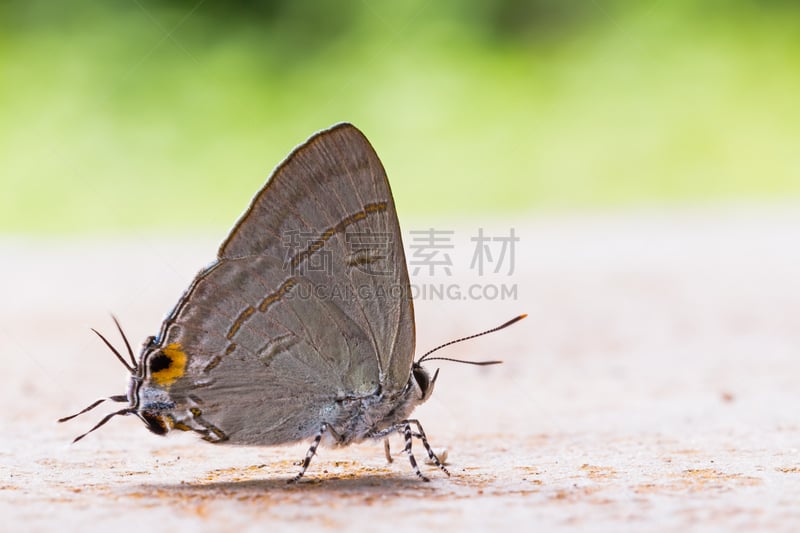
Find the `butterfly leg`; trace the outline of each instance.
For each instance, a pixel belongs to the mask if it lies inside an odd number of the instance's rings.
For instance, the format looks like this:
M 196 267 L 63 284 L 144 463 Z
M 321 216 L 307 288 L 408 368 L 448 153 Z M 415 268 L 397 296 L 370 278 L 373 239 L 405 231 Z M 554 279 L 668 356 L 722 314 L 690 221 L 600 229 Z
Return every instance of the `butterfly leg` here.
M 386 436 L 395 432 L 402 433 L 405 440 L 405 445 L 404 450 L 407 454 L 412 467 L 417 475 L 424 481 L 429 481 L 429 479 L 421 473 L 416 460 L 412 452 L 412 439 L 417 438 L 422 442 L 431 461 L 439 468 L 449 476 L 449 472 L 433 451 L 428 441 L 421 424 L 417 419 L 409 419 L 369 435 L 373 438 L 380 438 L 384 437 L 384 449 L 388 460 L 392 462 L 389 450 L 389 444 Z M 415 425 L 418 431 L 414 433 L 411 429 L 411 424 Z
M 390 450 L 390 443 L 388 438 L 384 438 L 384 449 L 386 458 L 388 463 L 392 463 L 393 461 Z
M 311 460 L 316 453 L 316 451 L 321 441 L 323 435 L 329 428 L 327 423 L 322 423 L 321 427 L 308 450 L 303 460 L 300 472 L 292 478 L 287 481 L 287 483 L 294 483 L 301 479 L 305 473 L 309 465 Z
M 410 424 L 416 425 L 419 433 L 412 433 L 412 436 L 418 438 L 422 443 L 426 450 L 431 461 L 446 474 L 450 476 L 449 472 L 436 455 L 429 444 L 421 424 L 417 419 L 410 419 L 405 421 L 404 421 L 410 430 Z
M 397 426 L 398 430 L 402 429 L 405 441 L 405 446 L 404 450 L 407 454 L 412 468 L 419 478 L 426 482 L 431 481 L 426 476 L 422 474 L 415 458 L 412 452 L 412 434 L 411 427 L 407 420 Z

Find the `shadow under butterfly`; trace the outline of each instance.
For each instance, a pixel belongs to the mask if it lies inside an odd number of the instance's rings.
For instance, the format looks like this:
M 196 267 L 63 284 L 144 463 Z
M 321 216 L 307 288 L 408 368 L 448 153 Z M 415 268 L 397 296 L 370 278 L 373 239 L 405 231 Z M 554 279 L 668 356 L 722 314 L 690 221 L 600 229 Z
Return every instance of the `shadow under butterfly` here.
M 118 322 L 114 320 L 126 346 L 130 363 L 99 332 L 93 330 L 131 373 L 127 394 L 101 399 L 74 415 L 60 419 L 61 423 L 93 409 L 105 400 L 128 403 L 126 408 L 109 414 L 77 441 L 119 415 L 137 415 L 151 431 L 162 436 L 172 430 L 194 431 L 210 442 L 244 445 L 278 445 L 314 439 L 293 482 L 302 478 L 323 436 L 328 435 L 334 444 L 342 446 L 367 439 L 384 439 L 387 459 L 391 461 L 387 435 L 402 433 L 407 455 L 417 476 L 427 482 L 412 453 L 412 438 L 420 439 L 432 463 L 450 475 L 430 446 L 421 424 L 408 416 L 431 396 L 439 370 L 431 376 L 421 363 L 442 360 L 488 366 L 501 361 L 474 362 L 429 355 L 440 348 L 504 328 L 527 316 L 523 314 L 493 329 L 443 344 L 414 361 L 415 335 L 412 298 L 398 221 L 387 177 L 378 156 L 362 132 L 346 122 L 319 133 L 294 150 L 274 172 L 219 249 L 217 259 L 199 273 L 162 325 L 158 335 L 145 340 L 138 362 Z

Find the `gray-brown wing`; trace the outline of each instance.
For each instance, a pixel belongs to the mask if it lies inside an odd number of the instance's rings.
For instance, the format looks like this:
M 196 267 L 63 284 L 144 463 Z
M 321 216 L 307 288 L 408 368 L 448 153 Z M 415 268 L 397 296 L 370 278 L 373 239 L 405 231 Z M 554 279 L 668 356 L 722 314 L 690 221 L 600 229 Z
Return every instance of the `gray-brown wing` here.
M 314 136 L 292 152 L 274 172 L 267 184 L 256 196 L 218 251 L 220 260 L 258 256 L 267 256 L 284 259 L 284 274 L 300 273 L 316 286 L 325 287 L 349 297 L 339 299 L 338 303 L 344 312 L 361 326 L 373 342 L 373 356 L 377 356 L 381 383 L 385 389 L 392 391 L 402 388 L 409 378 L 415 344 L 413 311 L 408 275 L 396 210 L 385 171 L 375 151 L 362 133 L 351 124 L 339 124 Z
M 379 384 L 387 393 L 401 389 L 409 378 L 414 346 L 413 314 L 404 255 L 394 206 L 383 168 L 367 140 L 351 125 L 341 125 L 317 135 L 293 152 L 274 174 L 221 247 L 218 260 L 198 276 L 162 328 L 159 343 L 162 347 L 176 342 L 188 356 L 186 371 L 170 388 L 174 398 L 193 396 L 192 402 L 200 401 L 213 424 L 235 442 L 274 444 L 303 438 L 315 433 L 332 401 L 375 392 Z

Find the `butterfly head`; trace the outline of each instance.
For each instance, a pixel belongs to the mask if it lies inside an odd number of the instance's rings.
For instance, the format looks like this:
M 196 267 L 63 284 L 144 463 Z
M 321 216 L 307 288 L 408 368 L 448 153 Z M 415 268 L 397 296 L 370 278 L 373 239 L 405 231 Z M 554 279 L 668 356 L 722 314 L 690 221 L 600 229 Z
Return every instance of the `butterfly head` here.
M 145 367 L 142 361 L 148 360 L 143 356 L 137 364 L 130 344 L 115 317 L 115 323 L 125 343 L 130 361 L 126 360 L 114 346 L 101 334 L 97 331 L 92 329 L 130 373 L 127 393 L 112 396 L 98 400 L 76 414 L 58 420 L 61 422 L 65 422 L 91 410 L 107 400 L 129 404 L 125 408 L 108 414 L 90 430 L 74 439 L 76 442 L 102 426 L 115 416 L 133 414 L 139 417 L 151 432 L 162 435 L 169 431 L 170 427 L 169 420 L 156 410 L 148 409 L 146 406 L 153 403 L 151 396 L 160 392 L 156 389 L 147 389 L 144 393 L 149 398 L 141 398 Z M 155 342 L 151 336 L 145 343 L 145 352 L 152 348 Z M 180 357 L 172 351 L 169 355 L 177 359 L 177 363 L 180 364 Z
M 434 386 L 438 376 L 439 370 L 437 369 L 433 376 L 417 362 L 415 362 L 412 367 L 412 378 L 413 382 L 419 390 L 420 400 L 419 398 L 420 403 L 424 402 L 433 394 Z

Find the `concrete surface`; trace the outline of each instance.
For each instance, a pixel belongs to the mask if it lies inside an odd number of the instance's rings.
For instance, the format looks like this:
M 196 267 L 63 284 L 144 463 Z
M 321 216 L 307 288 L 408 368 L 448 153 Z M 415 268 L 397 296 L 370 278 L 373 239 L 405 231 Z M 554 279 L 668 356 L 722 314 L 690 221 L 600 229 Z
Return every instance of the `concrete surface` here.
M 479 277 L 469 271 L 471 223 L 435 224 L 457 230 L 451 284 L 517 283 L 517 300 L 419 299 L 416 303 L 419 352 L 449 339 L 491 327 L 523 311 L 530 317 L 508 330 L 454 347 L 442 355 L 466 358 L 503 358 L 506 364 L 488 369 L 440 362 L 441 374 L 434 397 L 416 412 L 434 446 L 448 448 L 451 478 L 425 465 L 431 484 L 416 480 L 404 456 L 387 465 L 380 441 L 341 449 L 321 449 L 301 485 L 286 486 L 308 444 L 261 450 L 212 446 L 186 433 L 159 439 L 134 418 L 116 419 L 75 446 L 69 443 L 111 409 L 103 407 L 63 425 L 54 422 L 100 397 L 125 392 L 126 372 L 89 331 L 94 326 L 118 343 L 109 314 L 113 311 L 136 343 L 153 333 L 197 269 L 211 259 L 227 228 L 209 237 L 152 237 L 61 241 L 0 239 L 0 361 L 2 365 L 0 467 L 0 529 L 7 531 L 241 531 L 252 530 L 477 531 L 495 527 L 519 530 L 673 531 L 678 530 L 799 530 L 800 522 L 800 206 L 778 206 L 655 211 L 495 220 L 485 226 L 497 235 L 513 225 L 519 237 L 514 273 Z M 431 221 L 410 221 L 403 231 L 430 227 Z M 414 277 L 419 285 L 442 280 Z

